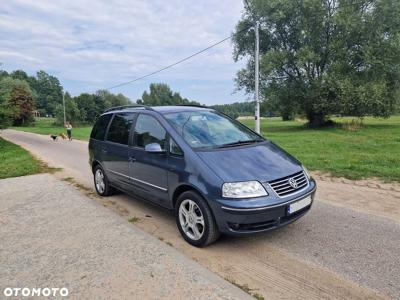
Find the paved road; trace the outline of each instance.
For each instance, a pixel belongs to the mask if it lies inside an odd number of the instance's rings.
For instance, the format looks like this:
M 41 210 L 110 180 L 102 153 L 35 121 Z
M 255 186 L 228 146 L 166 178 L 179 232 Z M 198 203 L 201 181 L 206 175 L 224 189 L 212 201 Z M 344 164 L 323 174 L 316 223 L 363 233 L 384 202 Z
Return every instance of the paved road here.
M 168 246 L 90 199 L 69 185 L 48 174 L 30 176 L 0 180 L 1 199 L 0 204 L 0 292 L 3 297 L 3 290 L 8 287 L 51 288 L 67 288 L 71 299 L 231 299 L 252 299 L 247 294 L 199 265 L 173 248 Z
M 246 238 L 236 238 L 224 237 L 217 243 L 209 248 L 200 250 L 186 245 L 180 238 L 171 216 L 137 200 L 123 195 L 118 195 L 101 202 L 123 216 L 134 214 L 140 218 L 139 227 L 171 243 L 180 250 L 222 276 L 257 289 L 264 296 L 276 299 L 293 298 L 360 298 L 387 298 L 400 299 L 400 215 L 398 221 L 369 214 L 329 203 L 317 198 L 312 211 L 303 219 L 278 231 Z M 78 141 L 68 142 L 52 142 L 49 137 L 7 130 L 2 133 L 4 137 L 23 146 L 52 165 L 62 167 L 80 182 L 88 186 L 92 187 L 92 177 L 88 165 L 87 143 Z

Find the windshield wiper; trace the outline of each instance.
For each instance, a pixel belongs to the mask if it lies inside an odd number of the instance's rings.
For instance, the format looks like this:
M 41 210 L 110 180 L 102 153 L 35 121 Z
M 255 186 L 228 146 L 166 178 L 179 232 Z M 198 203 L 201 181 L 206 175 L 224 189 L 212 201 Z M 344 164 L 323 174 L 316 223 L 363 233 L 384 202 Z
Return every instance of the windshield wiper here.
M 231 147 L 243 145 L 256 143 L 258 142 L 265 141 L 262 139 L 256 139 L 252 140 L 243 140 L 245 141 L 239 140 L 235 142 L 229 143 L 228 143 L 217 146 L 217 148 L 220 148 Z

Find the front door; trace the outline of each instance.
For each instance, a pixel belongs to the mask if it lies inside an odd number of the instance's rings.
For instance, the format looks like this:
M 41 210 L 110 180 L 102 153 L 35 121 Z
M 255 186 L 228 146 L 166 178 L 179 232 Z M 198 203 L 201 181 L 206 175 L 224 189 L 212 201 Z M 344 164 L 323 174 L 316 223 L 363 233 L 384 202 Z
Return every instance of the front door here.
M 135 114 L 133 113 L 116 113 L 112 119 L 102 151 L 103 163 L 106 169 L 107 176 L 112 183 L 119 186 L 124 189 L 129 189 L 130 185 L 129 174 L 129 148 L 128 144 L 131 127 L 132 127 Z
M 136 193 L 145 198 L 166 207 L 172 207 L 168 200 L 168 161 L 166 151 L 162 153 L 151 153 L 145 151 L 145 146 L 151 143 L 158 143 L 164 151 L 166 148 L 166 139 L 167 135 L 165 130 L 155 117 L 144 113 L 138 115 L 135 125 L 133 140 L 133 146 L 130 150 L 130 155 L 129 174 L 131 181 Z

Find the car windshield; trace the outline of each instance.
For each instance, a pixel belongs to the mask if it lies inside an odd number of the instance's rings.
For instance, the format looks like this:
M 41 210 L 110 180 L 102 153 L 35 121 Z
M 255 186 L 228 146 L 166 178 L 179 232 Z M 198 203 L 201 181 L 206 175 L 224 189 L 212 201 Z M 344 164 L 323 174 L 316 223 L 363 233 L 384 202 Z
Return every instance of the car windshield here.
M 258 142 L 263 140 L 260 136 L 253 132 L 243 125 L 220 114 L 212 111 L 184 111 L 186 112 L 181 112 L 165 114 L 165 118 L 172 124 L 190 146 L 195 149 L 206 148 L 218 148 L 231 147 Z

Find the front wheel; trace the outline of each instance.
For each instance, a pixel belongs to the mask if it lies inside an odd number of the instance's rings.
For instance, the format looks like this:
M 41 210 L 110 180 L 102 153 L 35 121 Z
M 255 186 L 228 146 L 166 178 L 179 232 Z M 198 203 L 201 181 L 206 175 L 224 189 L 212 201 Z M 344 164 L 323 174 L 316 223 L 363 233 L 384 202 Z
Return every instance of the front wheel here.
M 108 178 L 104 172 L 104 171 L 100 165 L 97 165 L 94 170 L 94 183 L 96 191 L 100 196 L 108 196 L 112 194 L 113 193 L 113 189 L 109 184 Z
M 193 246 L 200 247 L 204 247 L 216 241 L 220 234 L 211 211 L 204 199 L 196 193 L 192 191 L 189 191 L 182 194 L 178 199 L 175 208 L 176 222 L 179 230 L 184 239 Z

